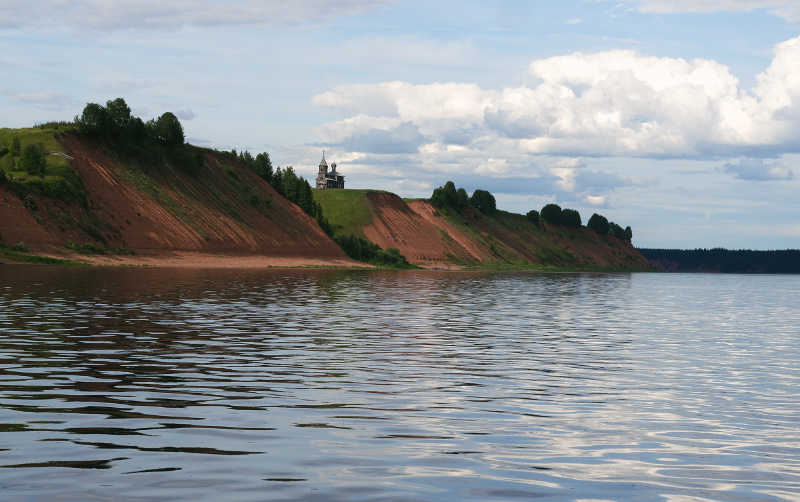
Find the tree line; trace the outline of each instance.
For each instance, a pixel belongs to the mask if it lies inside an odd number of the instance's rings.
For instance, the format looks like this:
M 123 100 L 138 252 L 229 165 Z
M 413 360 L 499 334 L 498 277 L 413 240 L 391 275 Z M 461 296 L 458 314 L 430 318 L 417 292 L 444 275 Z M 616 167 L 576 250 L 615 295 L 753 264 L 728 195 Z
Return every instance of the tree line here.
M 459 213 L 468 207 L 472 207 L 489 216 L 496 214 L 496 199 L 490 192 L 478 189 L 470 196 L 464 188 L 457 188 L 452 181 L 448 181 L 444 185 L 434 189 L 430 202 L 437 208 L 449 207 Z M 532 210 L 526 214 L 529 221 L 537 225 L 540 220 L 556 225 L 561 225 L 571 228 L 578 228 L 582 227 L 582 220 L 578 210 L 567 208 L 562 209 L 558 204 L 547 204 L 540 211 Z M 619 225 L 596 213 L 587 221 L 587 227 L 602 235 L 610 235 L 629 242 L 632 238 L 632 230 L 630 226 L 623 228 Z
M 436 207 L 440 208 L 449 207 L 455 210 L 459 213 L 468 207 L 472 207 L 487 215 L 494 215 L 496 211 L 496 201 L 494 196 L 490 192 L 478 189 L 470 197 L 464 188 L 460 188 L 456 189 L 455 185 L 452 181 L 448 181 L 444 185 L 434 189 L 430 201 Z
M 88 103 L 84 108 L 81 115 L 75 117 L 74 122 L 78 133 L 98 138 L 104 140 L 121 153 L 156 161 L 160 154 L 164 154 L 173 165 L 193 175 L 197 175 L 204 165 L 203 155 L 198 151 L 192 151 L 191 146 L 185 143 L 184 129 L 178 118 L 171 112 L 166 112 L 157 118 L 145 121 L 131 114 L 131 110 L 122 97 L 107 101 L 105 106 L 95 103 Z
M 547 204 L 542 208 L 541 212 L 534 210 L 529 211 L 526 216 L 533 223 L 537 224 L 540 220 L 557 225 L 561 225 L 572 228 L 579 228 L 583 225 L 580 214 L 577 210 L 567 208 L 563 209 L 556 204 Z M 594 213 L 590 218 L 586 226 L 601 235 L 610 235 L 629 242 L 632 238 L 632 230 L 630 226 L 623 229 L 621 226 L 596 213 Z
M 758 251 L 754 250 L 730 250 L 721 248 L 685 250 L 675 249 L 658 249 L 636 248 L 646 259 L 651 261 L 662 260 L 676 263 L 676 271 L 716 271 L 724 273 L 800 273 L 800 250 L 795 249 Z

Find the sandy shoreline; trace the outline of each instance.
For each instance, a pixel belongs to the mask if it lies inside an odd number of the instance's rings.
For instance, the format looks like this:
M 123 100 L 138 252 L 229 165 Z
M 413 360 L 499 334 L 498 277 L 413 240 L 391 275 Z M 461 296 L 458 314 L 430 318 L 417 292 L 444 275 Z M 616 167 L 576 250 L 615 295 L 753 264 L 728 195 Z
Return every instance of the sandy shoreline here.
M 309 258 L 228 253 L 208 253 L 189 251 L 177 251 L 145 250 L 133 255 L 90 255 L 75 253 L 57 253 L 47 252 L 35 253 L 36 255 L 85 263 L 96 266 L 140 266 L 163 267 L 207 268 L 364 268 L 374 268 L 373 266 L 348 259 L 331 259 Z M 0 257 L 0 261 L 4 261 L 6 265 L 25 264 L 32 264 L 11 258 Z

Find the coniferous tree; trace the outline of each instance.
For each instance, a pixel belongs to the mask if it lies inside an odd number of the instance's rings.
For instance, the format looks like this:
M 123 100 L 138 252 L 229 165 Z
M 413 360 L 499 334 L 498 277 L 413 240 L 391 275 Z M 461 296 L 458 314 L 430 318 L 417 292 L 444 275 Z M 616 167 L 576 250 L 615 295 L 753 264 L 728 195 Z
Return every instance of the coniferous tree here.
M 252 167 L 256 174 L 268 182 L 271 182 L 273 175 L 273 169 L 269 155 L 267 152 L 257 154 L 254 161 Z

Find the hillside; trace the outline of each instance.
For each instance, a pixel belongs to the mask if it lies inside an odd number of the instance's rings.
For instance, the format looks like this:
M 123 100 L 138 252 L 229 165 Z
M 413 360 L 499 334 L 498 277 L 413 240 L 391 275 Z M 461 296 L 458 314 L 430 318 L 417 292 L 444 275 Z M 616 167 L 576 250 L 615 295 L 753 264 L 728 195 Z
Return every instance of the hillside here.
M 23 147 L 29 142 L 44 141 L 47 151 L 59 151 L 73 158 L 48 155 L 45 177 L 12 170 L 6 183 L 0 186 L 0 241 L 8 250 L 11 246 L 38 254 L 98 262 L 147 262 L 147 257 L 189 257 L 197 255 L 228 259 L 228 263 L 238 264 L 246 257 L 255 264 L 326 265 L 356 265 L 319 227 L 315 221 L 294 204 L 277 194 L 271 186 L 231 154 L 192 147 L 192 152 L 202 158 L 202 167 L 195 175 L 184 172 L 163 158 L 145 160 L 117 155 L 99 141 L 86 136 L 49 129 L 4 130 L 0 130 L 0 141 L 12 134 L 21 138 Z
M 336 233 L 362 235 L 382 248 L 395 247 L 413 264 L 430 268 L 552 269 L 603 270 L 654 270 L 645 258 L 627 241 L 610 236 L 602 236 L 586 228 L 571 228 L 545 223 L 533 224 L 525 216 L 499 211 L 493 216 L 487 216 L 472 208 L 468 208 L 461 214 L 433 207 L 428 200 L 404 201 L 396 195 L 388 192 L 364 190 L 314 190 L 315 199 L 322 207 Z

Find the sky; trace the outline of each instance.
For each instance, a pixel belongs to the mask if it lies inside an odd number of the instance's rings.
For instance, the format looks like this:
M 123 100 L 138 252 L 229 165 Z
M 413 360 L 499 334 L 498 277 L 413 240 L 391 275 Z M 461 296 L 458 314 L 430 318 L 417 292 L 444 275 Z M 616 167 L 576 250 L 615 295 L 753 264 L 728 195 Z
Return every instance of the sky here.
M 579 211 L 585 223 L 594 212 L 632 230 L 636 247 L 776 249 L 800 248 L 800 3 L 796 0 L 565 0 L 561 1 L 269 0 L 4 0 L 0 5 L 0 127 L 25 127 L 52 120 L 71 120 L 88 103 L 123 97 L 136 115 L 146 120 L 171 110 L 182 121 L 189 143 L 218 149 L 269 153 L 275 166 L 291 166 L 308 179 L 315 178 L 322 153 L 346 176 L 347 187 L 390 190 L 404 197 L 429 197 L 433 189 L 451 180 L 469 192 L 481 188 L 494 193 L 500 209 L 524 214 L 552 202 Z

